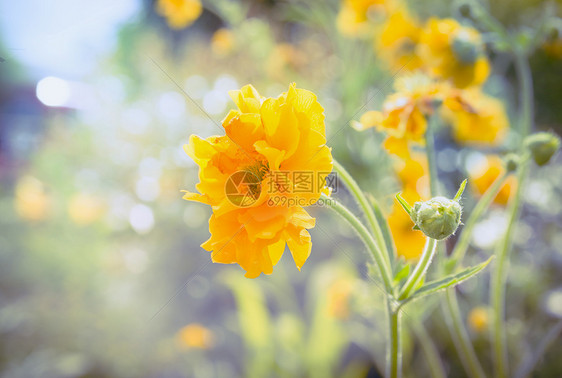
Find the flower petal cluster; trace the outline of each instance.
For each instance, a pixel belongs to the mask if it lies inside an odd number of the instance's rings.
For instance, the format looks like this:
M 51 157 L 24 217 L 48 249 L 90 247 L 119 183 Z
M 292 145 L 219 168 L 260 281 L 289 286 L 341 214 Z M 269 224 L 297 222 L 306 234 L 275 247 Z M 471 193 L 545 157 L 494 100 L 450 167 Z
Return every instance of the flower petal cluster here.
M 384 101 L 382 112 L 370 111 L 364 114 L 358 123 L 353 124 L 354 128 L 361 130 L 372 127 L 385 132 L 388 136 L 384 143 L 384 147 L 391 153 L 403 158 L 410 158 L 409 142 L 424 143 L 427 126 L 427 117 L 432 113 L 436 103 L 441 101 L 442 94 L 446 92 L 446 86 L 442 83 L 437 83 L 427 76 L 421 73 L 413 73 L 400 78 L 396 81 L 395 86 L 397 92 L 391 95 Z
M 443 79 L 451 80 L 455 87 L 464 88 L 474 85 L 480 85 L 486 80 L 490 72 L 490 66 L 484 50 L 480 35 L 475 29 L 460 25 L 455 19 L 441 19 L 431 18 L 427 23 L 421 35 L 417 53 L 433 75 Z
M 443 118 L 450 123 L 453 129 L 453 136 L 458 143 L 465 144 L 479 145 L 483 144 L 490 145 L 497 145 L 505 136 L 509 127 L 509 123 L 505 108 L 501 101 L 483 93 L 478 89 L 474 88 L 470 90 L 457 91 L 446 98 L 443 104 L 442 111 Z
M 156 11 L 161 15 L 166 18 L 168 25 L 173 29 L 182 29 L 187 27 L 197 20 L 202 13 L 203 9 L 201 2 L 198 0 L 158 0 L 156 4 Z
M 323 109 L 312 92 L 297 88 L 293 83 L 289 89 L 277 98 L 263 98 L 251 84 L 229 93 L 237 106 L 237 110 L 231 110 L 222 123 L 227 135 L 210 137 L 205 139 L 192 135 L 184 150 L 199 166 L 199 182 L 196 186 L 199 193 L 186 192 L 184 199 L 200 202 L 211 206 L 213 211 L 209 224 L 211 236 L 201 247 L 212 252 L 212 261 L 220 263 L 238 263 L 246 272 L 246 277 L 254 278 L 262 273 L 271 274 L 273 267 L 280 259 L 287 245 L 293 255 L 297 268 L 301 268 L 311 252 L 311 238 L 308 230 L 314 227 L 315 219 L 302 207 L 315 203 L 326 189 L 323 180 L 332 170 L 332 152 L 326 145 L 324 116 Z M 311 179 L 313 185 L 298 179 L 302 174 Z M 236 190 L 236 195 L 232 195 L 231 189 Z M 285 201 L 270 201 L 275 198 Z

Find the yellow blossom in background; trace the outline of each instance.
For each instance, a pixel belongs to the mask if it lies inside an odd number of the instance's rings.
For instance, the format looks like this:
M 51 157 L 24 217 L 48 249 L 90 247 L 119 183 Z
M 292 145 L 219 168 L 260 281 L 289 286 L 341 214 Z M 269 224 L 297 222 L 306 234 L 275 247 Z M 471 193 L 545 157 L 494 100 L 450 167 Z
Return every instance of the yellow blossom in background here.
M 72 221 L 79 225 L 86 225 L 94 222 L 102 216 L 105 210 L 104 205 L 100 199 L 90 194 L 80 193 L 73 196 L 70 200 L 68 206 L 68 214 Z
M 182 29 L 190 25 L 199 18 L 203 10 L 200 0 L 157 0 L 156 7 L 156 11 L 161 15 L 166 18 L 168 25 L 173 29 Z
M 375 13 L 382 10 L 386 0 L 343 0 L 337 18 L 336 22 L 338 30 L 344 35 L 351 37 L 354 37 L 366 35 L 371 29 L 371 25 L 369 25 L 369 15 L 371 12 Z
M 452 126 L 453 130 L 453 136 L 458 143 L 465 144 L 491 144 L 495 145 L 502 141 L 505 136 L 509 126 L 508 118 L 503 103 L 499 100 L 483 93 L 478 89 L 470 89 L 472 90 L 458 91 L 453 95 L 446 98 L 442 108 L 444 119 L 448 121 Z
M 211 48 L 214 54 L 222 56 L 227 55 L 234 49 L 235 45 L 235 37 L 233 32 L 229 29 L 225 28 L 221 28 L 216 31 L 213 35 L 211 41 Z
M 226 136 L 215 136 L 205 139 L 192 135 L 184 150 L 198 164 L 200 182 L 195 187 L 202 194 L 187 192 L 183 199 L 201 202 L 212 206 L 213 212 L 209 222 L 211 237 L 201 246 L 212 253 L 212 261 L 219 263 L 238 263 L 246 272 L 246 277 L 253 278 L 263 273 L 271 274 L 274 266 L 280 259 L 287 244 L 292 254 L 296 265 L 299 270 L 310 255 L 312 243 L 308 229 L 313 228 L 316 222 L 303 207 L 315 203 L 326 189 L 319 178 L 330 173 L 332 169 L 332 151 L 326 146 L 324 110 L 312 92 L 292 86 L 277 98 L 263 98 L 253 86 L 249 85 L 229 93 L 239 109 L 230 111 L 223 121 Z M 303 171 L 314 181 L 312 186 L 297 180 Z
M 482 195 L 505 170 L 502 161 L 498 156 L 491 155 L 486 157 L 485 163 L 478 166 L 469 173 L 470 178 L 469 181 L 472 185 L 473 188 L 478 195 Z M 501 205 L 506 205 L 517 184 L 517 182 L 514 176 L 509 176 L 500 190 L 494 200 L 494 203 Z
M 297 70 L 302 67 L 306 60 L 305 56 L 298 48 L 291 44 L 287 43 L 280 43 L 275 46 L 268 57 L 266 64 L 266 69 L 269 76 L 276 79 L 281 80 L 286 72 L 289 72 L 286 70 Z
M 51 207 L 51 201 L 44 188 L 42 182 L 31 176 L 23 176 L 18 182 L 15 189 L 15 210 L 20 217 L 26 220 L 33 221 L 37 221 L 45 219 L 49 214 Z
M 354 128 L 360 131 L 368 128 L 375 127 L 380 131 L 385 132 L 388 136 L 384 143 L 384 147 L 391 153 L 406 159 L 410 157 L 409 142 L 424 143 L 427 124 L 427 118 L 433 111 L 434 101 L 438 99 L 446 88 L 442 84 L 434 82 L 430 77 L 420 73 L 413 73 L 398 79 L 395 83 L 395 88 L 397 92 L 391 95 L 384 101 L 382 112 L 370 111 L 364 114 L 359 121 L 352 124 Z
M 329 286 L 327 294 L 328 305 L 328 313 L 332 316 L 339 319 L 348 319 L 350 312 L 349 304 L 351 295 L 353 288 L 353 282 L 349 279 L 343 278 L 339 278 Z
M 417 20 L 409 14 L 408 10 L 404 6 L 400 6 L 389 14 L 384 23 L 378 29 L 377 35 L 374 40 L 375 48 L 378 54 L 387 64 L 392 71 L 403 70 L 414 70 L 422 66 L 422 62 L 416 52 L 416 47 L 420 37 L 421 32 L 421 28 Z
M 490 74 L 490 66 L 484 50 L 480 35 L 475 29 L 463 26 L 453 19 L 441 19 L 431 18 L 425 26 L 420 38 L 417 51 L 420 57 L 431 73 L 437 77 L 449 80 L 458 88 L 465 88 L 469 86 L 482 84 Z
M 178 341 L 183 348 L 210 349 L 213 345 L 213 333 L 209 329 L 198 323 L 191 323 L 180 330 L 177 335 Z
M 483 332 L 487 330 L 489 326 L 490 320 L 489 310 L 485 307 L 476 307 L 472 309 L 468 315 L 468 324 L 470 328 L 475 332 L 479 333 Z
M 389 227 L 397 250 L 397 255 L 408 259 L 417 259 L 421 255 L 426 239 L 423 233 L 419 231 L 413 230 L 413 224 L 411 218 L 398 203 L 394 202 L 388 220 Z M 414 157 L 398 163 L 396 173 L 402 185 L 401 194 L 403 198 L 410 203 L 413 203 L 427 197 L 428 193 L 424 191 L 420 194 L 420 188 L 428 188 L 428 171 L 427 162 L 424 155 L 414 155 Z

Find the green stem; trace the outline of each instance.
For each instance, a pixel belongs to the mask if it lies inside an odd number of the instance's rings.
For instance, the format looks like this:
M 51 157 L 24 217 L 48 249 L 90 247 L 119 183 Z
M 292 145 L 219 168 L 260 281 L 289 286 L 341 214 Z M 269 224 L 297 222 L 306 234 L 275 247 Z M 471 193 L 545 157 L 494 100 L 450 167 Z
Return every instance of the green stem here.
M 349 222 L 368 248 L 369 252 L 380 272 L 385 288 L 387 295 L 392 295 L 393 291 L 392 278 L 390 266 L 387 264 L 383 253 L 378 246 L 370 232 L 358 218 L 348 209 L 335 199 L 322 194 L 321 198 L 324 204 L 329 207 Z
M 414 331 L 421 345 L 423 353 L 425 354 L 426 360 L 430 371 L 433 378 L 446 378 L 445 368 L 444 367 L 438 351 L 430 336 L 426 331 L 424 325 L 418 320 L 416 319 L 411 322 Z
M 471 343 L 466 329 L 462 320 L 458 303 L 454 289 L 450 289 L 446 291 L 447 302 L 441 305 L 445 316 L 447 320 L 448 327 L 460 358 L 469 375 L 480 378 L 485 376 L 482 368 Z M 431 195 L 435 196 L 440 194 L 436 165 L 433 135 L 432 131 L 435 121 L 436 116 L 432 116 L 429 121 L 426 133 L 426 149 L 430 178 Z M 442 253 L 443 257 L 446 254 Z
M 403 300 L 408 298 L 413 292 L 417 287 L 418 283 L 423 279 L 435 254 L 437 244 L 437 240 L 432 238 L 427 237 L 426 243 L 423 250 L 422 255 L 416 266 L 414 270 L 409 276 L 406 282 L 400 292 L 399 300 Z
M 434 141 L 433 130 L 436 122 L 437 116 L 433 115 L 428 118 L 427 129 L 425 135 L 425 140 L 426 144 L 425 148 L 427 157 L 429 173 L 430 188 L 431 196 L 433 197 L 439 195 L 440 191 L 437 171 L 436 162 Z
M 392 378 L 400 378 L 402 375 L 402 359 L 401 336 L 401 313 L 400 309 L 390 309 L 391 305 L 389 304 L 388 314 L 390 323 L 390 335 L 389 339 L 390 343 L 390 348 L 388 348 L 388 354 L 387 359 L 388 363 L 386 376 Z
M 341 164 L 334 160 L 334 169 L 337 173 L 340 179 L 344 182 L 358 203 L 365 215 L 378 245 L 380 249 L 384 250 L 383 256 L 387 265 L 391 267 L 390 252 L 387 247 L 383 232 L 372 207 L 365 195 L 351 175 L 347 172 Z M 378 207 L 378 203 L 375 201 L 373 205 Z
M 522 191 L 529 167 L 529 161 L 525 160 L 520 166 L 517 178 L 517 187 L 514 197 L 510 203 L 508 211 L 508 226 L 504 237 L 498 246 L 495 252 L 497 259 L 490 289 L 490 298 L 494 312 L 494 324 L 492 338 L 495 367 L 495 377 L 504 378 L 508 373 L 508 355 L 505 331 L 505 300 L 507 272 L 509 261 L 509 256 L 512 244 L 513 233 L 519 214 L 521 202 Z M 523 143 L 525 137 L 531 132 L 534 117 L 533 102 L 533 90 L 532 77 L 527 56 L 516 50 L 515 55 L 515 65 L 520 85 L 520 103 L 521 113 L 519 118 L 521 134 L 521 154 L 525 154 Z
M 515 195 L 510 204 L 508 211 L 508 226 L 505 234 L 498 246 L 495 253 L 497 259 L 494 271 L 492 275 L 492 280 L 490 290 L 490 298 L 494 314 L 494 327 L 492 327 L 493 349 L 495 365 L 495 376 L 499 378 L 503 378 L 507 376 L 508 361 L 505 330 L 505 303 L 506 281 L 510 252 L 512 244 L 513 234 L 518 217 L 520 208 L 522 189 L 529 165 L 527 160 L 520 168 L 517 178 L 517 187 Z
M 449 289 L 444 294 L 445 298 L 442 302 L 443 310 L 445 317 L 446 323 L 448 327 L 462 363 L 465 369 L 470 377 L 483 378 L 485 374 L 479 362 L 463 322 L 460 312 L 456 294 L 454 289 Z
M 447 273 L 452 273 L 461 263 L 468 248 L 473 229 L 480 217 L 490 205 L 505 182 L 509 174 L 507 172 L 497 178 L 481 197 L 472 211 L 464 226 L 457 242 L 451 254 L 450 259 L 455 263 Z

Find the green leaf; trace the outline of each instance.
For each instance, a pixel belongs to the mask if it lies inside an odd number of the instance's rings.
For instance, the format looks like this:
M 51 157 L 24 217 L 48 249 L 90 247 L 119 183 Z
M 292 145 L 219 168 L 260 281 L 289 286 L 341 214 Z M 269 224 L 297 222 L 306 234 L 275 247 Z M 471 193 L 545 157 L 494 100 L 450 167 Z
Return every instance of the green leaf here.
M 459 202 L 464 191 L 467 183 L 467 179 L 465 179 L 461 184 L 453 200 Z
M 456 285 L 475 275 L 485 268 L 493 258 L 493 256 L 484 262 L 479 264 L 472 267 L 467 268 L 455 274 L 450 275 L 438 280 L 431 281 L 424 285 L 418 290 L 411 295 L 404 303 L 410 300 L 414 299 L 434 293 Z
M 411 215 L 412 211 L 412 209 L 411 207 L 403 197 L 402 199 L 401 193 L 396 194 L 396 196 L 397 200 L 408 214 L 409 215 Z

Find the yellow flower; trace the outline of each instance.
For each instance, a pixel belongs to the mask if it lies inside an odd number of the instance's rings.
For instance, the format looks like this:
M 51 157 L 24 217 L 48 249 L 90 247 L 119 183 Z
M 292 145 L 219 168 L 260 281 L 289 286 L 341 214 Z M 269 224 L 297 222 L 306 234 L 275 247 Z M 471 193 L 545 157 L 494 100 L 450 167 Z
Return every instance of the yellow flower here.
M 429 68 L 430 72 L 440 78 L 451 80 L 456 87 L 462 88 L 483 83 L 488 77 L 490 70 L 489 63 L 485 55 L 482 42 L 479 33 L 473 28 L 462 26 L 454 19 L 438 19 L 432 18 L 427 23 L 421 35 L 418 47 L 418 53 L 424 64 Z
M 45 219 L 49 214 L 51 207 L 51 202 L 49 197 L 45 191 L 43 184 L 38 180 L 30 176 L 25 176 L 18 181 L 15 191 L 15 208 L 18 215 L 25 220 L 36 221 Z
M 285 73 L 291 70 L 297 70 L 302 67 L 306 57 L 294 45 L 287 43 L 280 43 L 274 47 L 267 60 L 266 67 L 268 75 L 276 79 L 281 79 Z
M 488 309 L 484 307 L 474 307 L 470 312 L 468 316 L 468 323 L 470 328 L 474 331 L 478 333 L 484 332 L 488 329 L 490 321 L 490 317 Z
M 402 6 L 391 13 L 386 20 L 380 27 L 379 34 L 374 40 L 375 44 L 375 49 L 380 57 L 386 62 L 390 69 L 395 70 L 405 69 L 408 70 L 414 70 L 422 66 L 422 61 L 416 53 L 416 47 L 420 37 L 421 31 L 418 21 L 411 16 L 405 7 Z
M 385 2 L 385 0 L 343 0 L 336 21 L 338 30 L 343 34 L 350 37 L 360 36 L 368 33 L 370 29 L 369 20 L 369 13 L 373 11 L 376 12 Z
M 301 268 L 311 252 L 311 239 L 308 230 L 314 227 L 316 221 L 302 207 L 315 203 L 325 189 L 323 180 L 332 170 L 332 152 L 326 145 L 324 116 L 323 109 L 312 92 L 297 88 L 293 83 L 289 89 L 277 98 L 262 98 L 253 86 L 249 85 L 229 93 L 239 109 L 231 111 L 223 121 L 226 136 L 215 136 L 204 139 L 192 135 L 184 150 L 199 166 L 200 183 L 195 186 L 201 194 L 187 192 L 183 199 L 201 202 L 212 206 L 213 212 L 209 222 L 211 237 L 201 246 L 208 251 L 212 251 L 212 261 L 220 263 L 238 263 L 246 272 L 246 277 L 254 278 L 262 273 L 271 274 L 273 266 L 279 261 L 287 244 L 298 268 Z
M 354 128 L 360 131 L 374 126 L 381 131 L 387 132 L 388 136 L 384 143 L 384 147 L 391 153 L 407 159 L 410 155 L 408 146 L 409 142 L 424 143 L 427 124 L 426 117 L 433 112 L 434 101 L 438 99 L 444 88 L 442 84 L 436 83 L 428 77 L 419 73 L 415 73 L 402 77 L 396 81 L 395 86 L 397 93 L 391 95 L 384 101 L 382 112 L 370 111 L 364 114 L 359 121 L 352 124 Z
M 234 35 L 232 31 L 226 28 L 221 28 L 216 31 L 213 35 L 211 41 L 211 48 L 214 53 L 222 56 L 227 55 L 233 50 L 235 43 L 235 39 Z
M 156 11 L 161 15 L 166 18 L 168 25 L 173 29 L 182 29 L 190 25 L 201 15 L 203 8 L 199 0 L 158 0 L 156 4 Z
M 207 328 L 198 323 L 191 323 L 181 329 L 178 333 L 178 340 L 181 346 L 185 348 L 208 349 L 213 346 L 213 333 Z
M 442 109 L 442 114 L 444 119 L 451 123 L 453 130 L 453 136 L 457 142 L 465 144 L 498 144 L 504 137 L 509 126 L 505 108 L 502 102 L 497 99 L 484 94 L 478 89 L 470 89 L 472 90 L 459 91 L 445 99 Z
M 413 230 L 413 223 L 410 217 L 398 203 L 394 203 L 390 214 L 388 218 L 389 227 L 391 231 L 398 255 L 408 259 L 418 259 L 422 252 L 425 242 L 425 237 L 423 233 L 419 231 Z M 422 199 L 422 197 L 427 197 L 427 193 L 420 193 L 419 187 L 426 187 L 429 185 L 420 185 L 420 180 L 428 180 L 428 174 L 427 162 L 423 155 L 415 155 L 414 158 L 408 159 L 400 163 L 397 175 L 402 185 L 402 189 L 401 194 L 409 203 L 413 203 Z
M 477 194 L 482 195 L 505 170 L 503 166 L 502 161 L 498 156 L 491 155 L 486 157 L 486 160 L 484 164 L 477 167 L 471 172 L 469 174 L 471 178 L 469 181 Z M 501 205 L 506 205 L 517 184 L 517 182 L 514 176 L 509 176 L 500 190 L 494 200 L 494 203 Z
M 103 205 L 99 199 L 89 194 L 80 193 L 73 196 L 70 200 L 68 206 L 68 213 L 73 222 L 79 225 L 87 225 L 99 219 L 102 215 L 104 211 Z
M 349 303 L 351 294 L 353 289 L 353 282 L 349 279 L 343 278 L 339 278 L 332 283 L 328 289 L 327 293 L 328 305 L 328 313 L 333 317 L 339 319 L 348 319 L 350 312 Z

